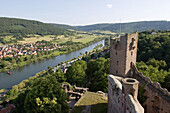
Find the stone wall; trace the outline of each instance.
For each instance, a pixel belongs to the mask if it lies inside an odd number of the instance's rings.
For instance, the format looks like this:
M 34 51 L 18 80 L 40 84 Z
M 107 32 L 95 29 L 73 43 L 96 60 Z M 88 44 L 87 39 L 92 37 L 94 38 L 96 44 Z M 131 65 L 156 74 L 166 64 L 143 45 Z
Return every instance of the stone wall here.
M 123 36 L 116 37 L 111 39 L 110 44 L 110 74 L 113 74 L 108 76 L 108 113 L 138 113 L 144 112 L 143 109 L 137 99 L 137 95 L 138 87 L 137 85 L 132 85 L 133 84 L 128 85 L 126 83 L 122 77 L 126 78 L 127 77 L 135 78 L 135 79 L 139 81 L 139 85 L 140 87 L 139 89 L 141 93 L 140 94 L 141 99 L 140 101 L 143 107 L 145 107 L 147 113 L 170 113 L 170 94 L 167 89 L 162 88 L 159 83 L 153 83 L 150 78 L 146 77 L 140 72 L 136 69 L 136 65 L 137 47 L 138 33 L 136 32 L 137 33 L 127 34 Z M 111 76 L 114 75 L 116 76 Z M 115 77 L 118 76 L 120 77 Z M 132 88 L 131 85 L 133 86 Z
M 135 65 L 132 66 L 131 77 L 132 77 L 138 80 L 141 87 L 142 89 L 142 85 L 145 91 L 143 95 L 144 96 L 146 97 L 146 101 L 142 105 L 146 107 L 146 112 L 149 113 L 170 113 L 170 92 L 168 92 L 168 90 L 164 88 L 162 88 L 158 82 L 152 82 L 151 79 L 145 76 L 140 72 L 137 69 Z
M 123 78 L 111 75 L 109 75 L 108 78 L 108 113 L 144 113 L 144 109 L 143 108 L 140 104 L 137 99 L 138 87 L 138 81 L 134 79 L 128 78 L 123 79 Z
M 113 74 L 114 75 L 126 77 L 126 76 L 128 73 L 130 69 L 132 63 L 136 64 L 136 59 L 137 47 L 138 33 L 136 32 L 137 33 L 127 34 L 123 36 L 120 36 L 112 38 L 110 42 L 110 74 Z
M 125 41 L 126 43 L 126 38 L 122 38 L 121 42 L 120 39 L 120 37 L 114 37 L 116 38 L 112 38 L 110 42 L 110 74 L 121 76 L 123 76 L 125 72 L 124 73 L 125 69 L 125 65 L 124 67 L 125 63 L 125 51 L 126 45 Z

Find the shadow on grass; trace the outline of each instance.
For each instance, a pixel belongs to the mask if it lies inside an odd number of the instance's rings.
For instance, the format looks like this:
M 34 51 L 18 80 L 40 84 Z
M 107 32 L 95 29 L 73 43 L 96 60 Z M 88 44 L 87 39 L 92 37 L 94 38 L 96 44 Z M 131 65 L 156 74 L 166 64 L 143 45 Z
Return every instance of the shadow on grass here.
M 91 113 L 107 113 L 107 103 L 97 103 L 99 104 L 95 104 L 91 105 Z M 70 113 L 82 113 L 82 111 L 86 109 L 86 106 L 75 106 L 72 112 Z

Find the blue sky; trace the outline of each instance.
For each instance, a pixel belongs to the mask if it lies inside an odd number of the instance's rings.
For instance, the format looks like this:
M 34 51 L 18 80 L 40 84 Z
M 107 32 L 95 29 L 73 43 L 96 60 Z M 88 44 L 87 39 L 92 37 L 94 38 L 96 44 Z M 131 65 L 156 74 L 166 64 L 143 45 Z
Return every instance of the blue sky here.
M 119 23 L 121 18 L 121 22 L 132 22 L 136 21 L 153 20 L 166 20 L 170 21 L 170 0 L 0 0 L 0 17 L 11 17 L 29 19 L 38 20 L 43 22 L 52 23 L 57 23 L 73 25 L 86 25 L 98 23 Z

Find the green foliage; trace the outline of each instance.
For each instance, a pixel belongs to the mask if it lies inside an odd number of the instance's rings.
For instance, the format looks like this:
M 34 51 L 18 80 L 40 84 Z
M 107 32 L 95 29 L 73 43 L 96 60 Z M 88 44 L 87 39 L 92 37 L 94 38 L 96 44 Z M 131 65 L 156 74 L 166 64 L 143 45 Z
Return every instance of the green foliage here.
M 166 62 L 161 60 L 162 61 L 154 60 L 156 59 L 151 59 L 147 62 L 145 63 L 148 65 L 152 65 L 154 67 L 158 67 L 158 69 L 165 69 L 167 65 Z
M 158 31 L 156 35 L 152 35 L 151 33 L 152 32 L 148 30 L 139 33 L 138 50 L 138 54 L 137 59 L 139 63 L 137 63 L 137 68 L 138 66 L 139 71 L 143 72 L 144 75 L 150 77 L 152 81 L 158 82 L 161 83 L 161 86 L 170 90 L 169 79 L 170 79 L 169 75 L 170 77 L 170 32 L 168 31 Z M 153 29 L 152 31 L 154 31 Z
M 100 91 L 98 90 L 102 91 L 107 92 L 107 75 L 109 72 L 109 59 L 101 58 L 96 59 L 98 60 L 89 60 L 88 64 L 87 65 L 87 69 L 86 73 L 87 77 L 87 81 L 90 83 L 89 86 L 90 90 L 93 91 Z
M 12 98 L 17 95 L 19 94 L 18 89 L 13 89 L 9 90 L 9 91 L 3 99 L 4 100 Z
M 18 39 L 21 40 L 23 36 L 24 38 L 25 36 L 25 34 L 37 34 L 42 36 L 45 35 L 58 35 L 67 34 L 68 31 L 64 30 L 63 28 L 59 28 L 59 26 L 55 26 L 50 24 L 43 23 L 38 21 L 29 20 L 21 19 L 11 18 L 7 18 L 1 17 L 0 20 L 0 34 L 8 35 L 9 34 L 14 34 L 14 37 L 20 38 Z
M 144 103 L 147 99 L 147 97 L 143 95 L 146 95 L 144 94 L 146 90 L 144 89 L 145 85 L 139 87 L 138 99 L 141 105 L 144 105 Z M 147 107 L 145 106 L 144 106 L 145 108 Z
M 62 73 L 60 67 L 56 72 L 51 74 L 51 75 L 56 77 L 57 81 L 60 83 L 62 83 L 66 81 L 66 79 L 64 75 L 64 73 Z
M 54 76 L 45 76 L 47 77 L 42 77 L 38 78 L 33 81 L 32 81 L 31 85 L 27 91 L 26 90 L 25 94 L 22 94 L 15 100 L 16 104 L 16 111 L 19 111 L 19 109 L 28 113 L 32 112 L 37 113 L 41 112 L 44 113 L 67 113 L 69 108 L 67 103 L 66 102 L 67 98 L 68 99 L 65 92 L 62 90 L 61 85 Z M 19 103 L 20 102 L 22 103 Z
M 66 81 L 74 85 L 75 83 L 77 86 L 88 87 L 90 91 L 102 91 L 107 92 L 108 87 L 107 76 L 108 72 L 109 74 L 109 59 L 101 58 L 99 58 L 95 60 L 90 59 L 86 65 L 86 62 L 84 61 L 83 60 L 74 62 L 68 69 L 65 75 L 65 76 L 67 79 Z
M 137 60 L 140 61 L 146 62 L 150 60 L 151 59 L 155 59 L 161 61 L 161 60 L 166 62 L 160 62 L 163 64 L 156 64 L 154 65 L 159 65 L 159 68 L 164 69 L 169 69 L 170 67 L 170 36 L 169 34 L 170 32 L 164 33 L 159 32 L 157 35 L 147 34 L 147 32 L 145 31 L 140 33 L 139 33 L 138 50 L 138 56 Z M 150 62 L 154 63 L 154 60 L 153 60 L 151 61 Z M 166 65 L 167 63 L 167 67 Z
M 53 51 L 43 51 L 37 52 L 37 55 L 28 55 L 22 56 L 22 55 L 18 57 L 7 57 L 3 58 L 0 62 L 0 71 L 8 71 L 9 69 L 18 68 L 16 67 L 21 67 L 32 62 L 35 62 L 37 60 L 41 60 L 45 58 L 48 58 L 56 56 L 64 53 L 68 53 L 82 48 L 90 45 L 94 43 L 103 39 L 104 38 L 98 38 L 94 39 L 94 40 L 84 44 L 85 43 L 77 42 L 68 41 L 64 43 L 59 44 L 63 46 L 62 48 L 59 48 Z M 42 41 L 38 41 L 35 43 L 45 43 L 45 46 L 51 45 L 53 43 L 48 41 L 43 40 Z M 40 45 L 40 47 L 39 50 L 41 47 Z M 19 44 L 18 46 L 20 46 Z
M 0 89 L 0 93 L 4 92 L 6 90 L 4 89 Z
M 121 23 L 121 29 L 123 33 L 126 33 L 138 31 L 144 31 L 148 29 L 152 30 L 153 29 L 155 28 L 157 30 L 161 30 L 165 29 L 166 30 L 170 29 L 170 22 L 168 21 L 140 21 L 142 22 L 137 22 L 125 23 Z M 92 31 L 96 30 L 105 31 L 109 31 L 119 33 L 120 31 L 120 24 L 118 23 L 114 24 L 95 24 L 93 25 L 79 26 L 74 27 L 78 29 L 78 30 L 85 31 Z
M 80 86 L 84 85 L 85 79 L 86 72 L 85 74 L 85 72 L 87 68 L 86 62 L 81 60 L 82 61 L 77 61 L 72 64 L 68 69 L 66 75 L 67 81 L 72 84 L 74 85 L 75 84 L 79 86 Z
M 17 85 L 14 85 L 10 91 L 9 89 L 9 91 L 5 96 L 3 99 L 5 100 L 9 100 L 7 99 L 11 100 L 15 99 L 19 94 L 20 96 L 20 92 L 21 94 L 23 90 L 24 92 L 26 88 L 27 89 L 32 83 L 35 78 L 36 80 L 36 78 L 41 76 L 45 74 L 47 72 L 44 70 L 38 73 L 32 77 L 31 77 L 28 79 L 24 80 Z
M 165 78 L 163 83 L 161 83 L 162 86 L 168 89 L 169 92 L 170 90 L 170 69 L 168 73 L 168 74 Z
M 158 67 L 159 69 L 158 65 L 157 67 L 153 67 L 157 65 L 155 65 L 155 63 L 152 65 L 146 65 L 144 62 L 140 61 L 142 62 L 138 62 L 137 65 L 138 70 L 144 74 L 146 76 L 150 78 L 153 82 L 157 82 L 161 83 L 162 87 L 166 87 L 168 89 L 170 88 L 168 84 L 169 82 L 168 80 L 167 82 L 167 78 L 169 81 L 170 72 L 165 71 L 167 70 L 160 69 L 159 71 Z M 150 62 L 149 60 L 148 62 Z M 158 60 L 157 62 L 159 62 Z M 161 60 L 160 62 L 162 62 Z

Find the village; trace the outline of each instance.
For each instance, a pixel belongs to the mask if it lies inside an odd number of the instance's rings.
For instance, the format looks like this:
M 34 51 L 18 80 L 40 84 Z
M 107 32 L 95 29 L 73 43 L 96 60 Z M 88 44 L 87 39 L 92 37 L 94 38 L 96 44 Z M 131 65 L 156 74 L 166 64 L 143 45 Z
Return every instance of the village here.
M 37 43 L 32 43 L 18 44 L 14 44 L 2 46 L 0 48 L 0 59 L 2 59 L 6 57 L 19 57 L 23 55 L 37 55 L 37 52 L 46 51 L 50 51 L 55 50 L 59 48 L 61 48 L 64 46 L 59 46 L 56 44 L 47 44 L 44 42 L 35 42 Z

